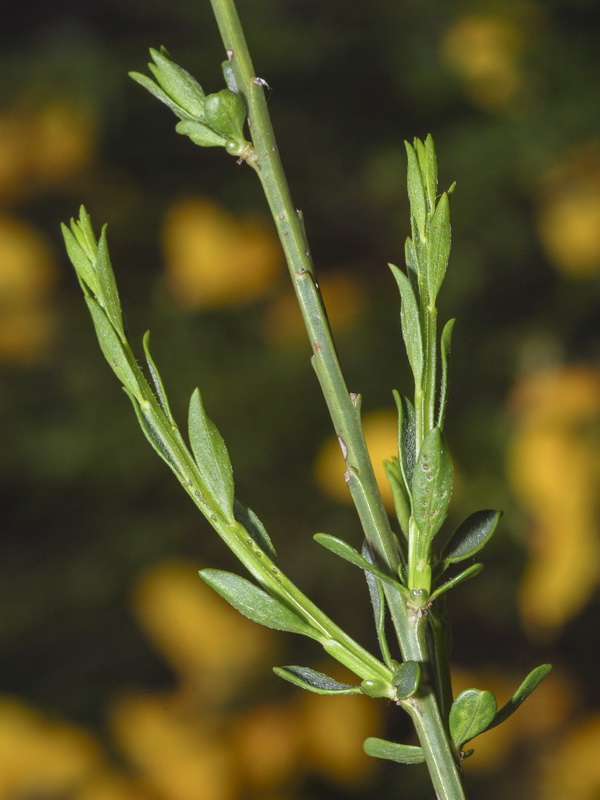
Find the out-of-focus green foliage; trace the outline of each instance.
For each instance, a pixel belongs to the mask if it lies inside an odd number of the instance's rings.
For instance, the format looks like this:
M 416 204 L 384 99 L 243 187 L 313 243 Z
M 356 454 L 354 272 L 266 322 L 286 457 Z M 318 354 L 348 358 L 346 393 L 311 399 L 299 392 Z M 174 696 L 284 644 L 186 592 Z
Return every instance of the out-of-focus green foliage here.
M 326 731 L 320 697 L 292 709 L 258 667 L 273 639 L 247 645 L 249 662 L 230 685 L 203 632 L 211 613 L 177 573 L 163 584 L 147 568 L 178 558 L 227 569 L 230 557 L 150 452 L 100 357 L 59 239 L 58 225 L 84 201 L 94 218 L 109 221 L 112 252 L 134 341 L 149 323 L 176 417 L 185 420 L 187 396 L 201 378 L 203 396 L 228 444 L 239 493 L 263 518 L 290 573 L 360 638 L 365 624 L 353 604 L 355 574 L 311 542 L 317 528 L 344 537 L 357 526 L 350 508 L 330 498 L 331 468 L 326 466 L 328 427 L 256 181 L 219 150 L 201 151 L 173 133 L 171 117 L 126 77 L 129 70 L 144 70 L 148 44 L 162 44 L 212 92 L 221 88 L 221 49 L 208 2 L 69 2 L 59 1 L 2 9 L 0 31 L 0 371 L 2 554 L 0 561 L 0 690 L 49 714 L 102 730 L 130 764 L 143 762 L 146 731 L 160 751 L 163 732 L 183 752 L 191 734 L 180 722 L 184 707 L 227 728 L 228 752 L 213 730 L 193 734 L 225 775 L 233 751 L 247 784 L 229 787 L 229 797 L 363 798 L 359 758 L 363 722 L 348 719 L 360 698 L 335 698 L 340 761 L 324 763 L 289 731 Z M 597 601 L 590 599 L 598 580 L 599 379 L 600 151 L 596 97 L 600 73 L 597 9 L 592 1 L 512 2 L 250 0 L 239 5 L 259 74 L 271 85 L 270 108 L 296 202 L 302 208 L 351 389 L 362 393 L 375 459 L 389 458 L 385 422 L 394 423 L 392 385 L 406 390 L 408 366 L 389 345 L 390 334 L 400 337 L 397 301 L 386 262 L 402 263 L 407 226 L 404 140 L 432 131 L 444 171 L 439 184 L 458 178 L 453 201 L 453 253 L 440 315 L 457 316 L 447 416 L 458 486 L 449 531 L 475 506 L 505 508 L 503 530 L 491 544 L 485 577 L 453 592 L 454 615 L 470 622 L 456 625 L 455 660 L 470 672 L 455 690 L 490 684 L 501 702 L 510 697 L 522 667 L 541 660 L 559 664 L 536 713 L 522 710 L 468 763 L 475 795 L 545 799 L 552 787 L 577 800 L 597 778 L 592 757 L 567 773 L 558 766 L 597 749 Z M 248 745 L 263 727 L 281 747 L 267 781 Z M 13 742 L 21 710 L 2 701 L 0 735 Z M 500 674 L 492 662 L 501 643 L 516 675 Z M 377 787 L 380 798 L 398 796 L 383 770 Z M 213 698 L 194 688 L 208 675 L 219 689 Z M 352 727 L 358 731 L 355 749 L 342 738 Z M 134 686 L 150 694 L 145 703 L 129 694 Z M 183 653 L 182 641 L 197 642 L 198 651 Z M 381 730 L 386 738 L 401 739 L 402 732 Z

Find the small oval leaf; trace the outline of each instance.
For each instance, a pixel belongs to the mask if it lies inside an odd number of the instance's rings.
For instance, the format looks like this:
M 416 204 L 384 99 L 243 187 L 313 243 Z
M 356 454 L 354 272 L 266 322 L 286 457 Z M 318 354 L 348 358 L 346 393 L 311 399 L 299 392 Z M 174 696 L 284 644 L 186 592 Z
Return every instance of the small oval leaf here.
M 401 297 L 401 327 L 408 357 L 416 385 L 420 386 L 422 381 L 423 365 L 424 357 L 420 315 L 418 306 L 411 282 L 404 272 L 394 265 L 389 264 L 398 285 Z
M 205 147 L 220 146 L 225 146 L 227 139 L 223 136 L 204 124 L 196 121 L 190 121 L 186 120 L 178 123 L 175 128 L 176 132 L 183 135 L 187 135 L 196 145 Z
M 244 140 L 244 134 L 243 130 L 246 114 L 246 108 L 242 97 L 229 89 L 224 89 L 216 93 L 208 95 L 204 107 L 205 118 L 208 125 L 224 137 L 236 140 Z
M 495 717 L 497 708 L 495 695 L 490 690 L 467 689 L 457 696 L 452 705 L 449 716 L 450 733 L 453 741 L 458 749 L 462 748 L 463 744 L 485 731 Z
M 276 667 L 272 669 L 278 676 L 302 688 L 315 693 L 325 695 L 337 695 L 360 694 L 361 690 L 359 686 L 340 682 L 330 677 L 325 674 L 306 667 L 298 666 L 287 666 L 283 667 Z
M 319 634 L 306 622 L 293 611 L 282 603 L 249 581 L 235 574 L 215 569 L 206 569 L 199 572 L 202 579 L 237 610 L 245 616 L 255 622 L 264 626 L 278 630 L 306 635 L 312 638 L 319 638 Z
M 502 512 L 493 510 L 481 510 L 471 514 L 457 527 L 444 549 L 442 556 L 447 564 L 456 563 L 471 557 L 481 550 L 494 533 Z
M 405 764 L 419 764 L 425 761 L 424 753 L 421 747 L 401 744 L 373 737 L 370 737 L 365 740 L 363 747 L 366 754 L 373 757 L 389 760 Z
M 407 699 L 415 695 L 418 690 L 421 676 L 421 671 L 419 663 L 414 661 L 407 661 L 400 664 L 393 673 L 392 684 L 396 687 L 398 699 Z
M 440 528 L 445 519 L 452 494 L 453 476 L 452 462 L 439 428 L 434 427 L 424 439 L 415 467 L 412 482 L 413 517 L 420 532 L 431 539 Z

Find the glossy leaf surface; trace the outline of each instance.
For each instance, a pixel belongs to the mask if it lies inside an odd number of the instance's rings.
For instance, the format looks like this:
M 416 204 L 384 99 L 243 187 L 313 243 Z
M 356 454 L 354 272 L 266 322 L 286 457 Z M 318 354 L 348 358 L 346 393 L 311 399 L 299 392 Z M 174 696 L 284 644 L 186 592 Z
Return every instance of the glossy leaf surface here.
M 490 690 L 467 689 L 459 694 L 454 701 L 451 708 L 449 718 L 450 734 L 457 748 L 461 748 L 465 743 L 486 730 L 494 718 L 497 708 L 495 695 Z
M 273 670 L 278 676 L 302 688 L 312 692 L 324 695 L 336 695 L 360 694 L 361 690 L 359 686 L 340 682 L 320 672 L 311 669 L 307 667 L 297 666 L 288 666 L 284 667 L 275 667 Z

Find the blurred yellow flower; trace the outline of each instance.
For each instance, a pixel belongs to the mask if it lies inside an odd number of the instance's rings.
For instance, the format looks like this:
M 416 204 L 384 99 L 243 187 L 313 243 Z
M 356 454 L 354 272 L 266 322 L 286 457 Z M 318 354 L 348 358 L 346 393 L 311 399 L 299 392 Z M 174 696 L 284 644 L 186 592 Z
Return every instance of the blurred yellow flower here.
M 353 786 L 368 776 L 376 766 L 376 760 L 366 755 L 363 749 L 363 741 L 369 736 L 382 736 L 381 712 L 384 705 L 364 696 L 323 696 L 307 692 L 303 692 L 297 696 L 298 708 L 298 723 L 302 731 L 304 746 L 303 762 L 311 769 L 316 769 L 343 786 Z M 327 671 L 332 672 L 330 665 Z
M 365 312 L 367 299 L 365 295 L 365 289 L 355 277 L 343 272 L 325 272 L 318 280 L 330 324 L 335 335 L 342 334 L 354 326 Z M 293 290 L 289 288 L 279 294 L 274 298 L 266 312 L 264 329 L 266 340 L 279 345 L 306 344 L 306 333 L 299 307 Z
M 543 175 L 538 217 L 538 231 L 541 242 L 552 264 L 558 269 L 570 275 L 583 277 L 598 274 L 600 270 L 600 144 L 592 143 L 580 147 Z
M 30 108 L 28 102 L 24 101 L 0 114 L 0 197 L 12 199 L 31 194 L 41 184 L 53 183 L 67 178 L 90 162 L 95 150 L 95 134 L 93 122 L 89 109 L 73 99 L 60 98 L 49 101 L 40 107 Z
M 236 719 L 233 723 L 230 739 L 235 756 L 236 767 L 243 776 L 245 782 L 253 788 L 263 791 L 283 786 L 298 770 L 300 760 L 301 734 L 297 717 L 291 707 L 282 703 L 270 703 L 253 707 Z
M 25 223 L 8 217 L 0 217 L 0 359 L 30 360 L 41 354 L 53 339 L 55 319 L 53 312 L 48 303 L 50 292 L 55 281 L 54 258 L 50 247 L 39 232 Z
M 69 176 L 89 163 L 92 159 L 96 146 L 93 120 L 88 109 L 73 100 L 57 99 L 39 108 L 31 118 L 29 163 L 32 174 L 43 181 L 54 182 Z
M 474 103 L 488 110 L 502 109 L 515 97 L 522 85 L 522 78 L 519 66 L 519 57 L 523 44 L 522 32 L 514 22 L 492 14 L 472 14 L 460 18 L 447 30 L 441 44 L 442 56 L 456 74 L 463 79 L 469 96 Z
M 523 378 L 514 391 L 512 401 L 516 416 L 508 458 L 508 474 L 515 494 L 532 520 L 528 544 L 530 559 L 522 580 L 519 602 L 523 621 L 532 635 L 551 635 L 582 609 L 597 585 L 600 577 L 600 540 L 598 534 L 598 493 L 600 473 L 600 455 L 598 432 L 600 428 L 600 372 L 590 367 L 558 367 L 537 372 Z
M 385 505 L 389 512 L 394 510 L 393 498 L 385 473 L 383 463 L 398 452 L 397 427 L 397 416 L 394 411 L 383 410 L 367 413 L 362 420 L 367 445 L 372 461 L 376 479 Z M 344 479 L 346 468 L 339 444 L 336 437 L 331 437 L 322 446 L 317 456 L 314 471 L 316 483 L 322 491 L 338 501 L 351 503 L 351 498 Z
M 179 303 L 190 309 L 237 305 L 252 301 L 266 292 L 276 279 L 283 262 L 283 256 L 277 239 L 266 224 L 256 219 L 237 220 L 224 210 L 201 198 L 193 198 L 175 203 L 167 214 L 163 229 L 163 244 L 166 262 L 166 279 L 168 288 Z
M 246 619 L 231 607 L 198 577 L 198 565 L 186 562 L 160 564 L 142 575 L 135 586 L 133 596 L 133 610 L 139 622 L 158 649 L 183 678 L 194 683 L 206 701 L 216 705 L 223 702 L 232 690 L 237 687 L 242 676 L 247 679 L 265 666 L 275 647 L 271 631 Z
M 555 748 L 548 754 L 543 763 L 536 800 L 596 800 L 600 795 L 600 760 L 597 756 L 600 752 L 600 714 L 597 713 L 584 718 L 568 732 L 562 731 Z
M 115 703 L 110 713 L 110 725 L 115 741 L 144 784 L 164 800 L 233 800 L 238 797 L 237 789 L 238 777 L 228 743 L 223 737 L 219 724 L 206 718 L 190 705 L 188 697 L 148 695 L 125 697 Z
M 90 734 L 71 725 L 50 720 L 16 700 L 4 697 L 0 699 L 0 800 L 13 800 L 18 797 L 36 796 L 67 795 L 105 771 L 105 763 L 99 747 Z

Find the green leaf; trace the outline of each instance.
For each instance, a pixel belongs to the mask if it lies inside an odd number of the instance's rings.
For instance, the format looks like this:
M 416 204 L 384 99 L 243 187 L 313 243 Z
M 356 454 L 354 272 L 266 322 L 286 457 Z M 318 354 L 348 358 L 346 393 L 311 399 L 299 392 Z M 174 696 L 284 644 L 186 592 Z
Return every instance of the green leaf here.
M 407 268 L 407 273 L 415 292 L 417 292 L 419 268 L 419 263 L 414 241 L 409 236 L 405 243 L 405 261 Z
M 394 457 L 389 461 L 384 461 L 384 468 L 392 493 L 397 517 L 402 531 L 408 538 L 409 522 L 411 511 L 410 501 L 401 471 L 398 458 Z
M 389 683 L 381 679 L 375 678 L 369 678 L 364 680 L 363 680 L 360 686 L 361 693 L 372 698 L 382 698 L 395 699 L 395 688 Z
M 418 149 L 418 159 L 426 191 L 429 209 L 434 209 L 437 193 L 437 185 L 438 181 L 437 168 L 437 161 L 433 139 L 430 134 L 426 138 L 423 146 Z
M 172 414 L 162 380 L 154 361 L 150 352 L 150 331 L 147 331 L 143 338 L 143 346 L 147 363 L 155 393 L 161 407 L 167 418 L 172 425 L 176 424 Z
M 276 667 L 272 669 L 278 676 L 302 688 L 315 693 L 323 695 L 340 695 L 361 694 L 360 686 L 353 685 L 340 682 L 322 673 L 306 667 L 298 666 L 287 666 L 285 667 Z
M 494 718 L 497 708 L 495 695 L 490 690 L 467 689 L 459 694 L 454 701 L 450 710 L 449 721 L 450 733 L 453 741 L 459 750 L 464 744 L 486 730 Z
M 424 440 L 415 466 L 412 483 L 413 516 L 418 529 L 425 536 L 432 538 L 439 530 L 445 519 L 452 494 L 453 472 L 451 459 L 439 428 L 435 427 L 427 435 Z
M 440 396 L 437 426 L 443 430 L 447 400 L 449 364 L 449 356 L 451 344 L 451 340 L 455 322 L 455 319 L 450 319 L 444 327 L 441 335 L 440 346 L 442 373 L 441 377 Z
M 194 144 L 205 147 L 220 146 L 224 146 L 227 142 L 226 138 L 203 123 L 185 120 L 178 123 L 175 129 L 177 133 L 188 136 Z
M 197 119 L 202 119 L 205 99 L 205 94 L 197 80 L 189 73 L 171 60 L 164 48 L 159 51 L 151 48 L 150 53 L 154 63 L 148 65 L 159 85 L 172 100 L 191 117 Z
M 451 579 L 447 581 L 437 588 L 430 596 L 429 601 L 432 602 L 440 596 L 449 590 L 480 573 L 485 566 L 481 563 L 477 563 L 470 566 Z
M 121 306 L 116 283 L 110 259 L 106 237 L 106 224 L 102 230 L 97 249 L 97 257 L 95 265 L 95 270 L 98 277 L 98 291 L 97 298 L 116 330 L 124 336 L 124 329 L 121 310 Z
M 416 153 L 411 145 L 405 141 L 408 162 L 407 177 L 407 187 L 410 204 L 411 214 L 420 238 L 424 239 L 426 235 L 427 206 L 425 190 L 421 173 Z
M 445 192 L 440 199 L 433 216 L 430 227 L 430 244 L 428 250 L 427 281 L 429 302 L 433 304 L 444 279 L 449 258 L 451 243 L 450 212 L 448 196 Z
M 239 94 L 239 91 L 231 63 L 229 60 L 224 60 L 221 65 L 223 76 L 225 80 L 227 88 L 233 92 Z
M 99 289 L 98 279 L 94 268 L 95 254 L 91 257 L 74 233 L 79 229 L 75 220 L 71 220 L 72 231 L 63 223 L 61 227 L 65 244 L 69 258 L 86 293 L 90 293 L 95 297 Z
M 146 410 L 143 409 L 139 399 L 126 389 L 135 411 L 141 429 L 151 446 L 173 471 L 187 491 L 189 491 L 188 482 L 186 476 L 187 469 L 181 458 L 181 453 L 175 448 L 171 437 L 166 436 L 156 415 L 152 410 L 150 404 L 146 402 Z
M 500 724 L 513 714 L 548 674 L 552 670 L 552 665 L 548 664 L 544 664 L 539 666 L 530 672 L 518 688 L 510 700 L 504 706 L 499 709 L 486 729 L 486 731 Z
M 417 764 L 424 763 L 425 757 L 421 747 L 401 744 L 373 737 L 368 737 L 364 743 L 364 750 L 367 755 L 404 764 Z
M 186 119 L 187 115 L 185 111 L 164 92 L 154 81 L 144 74 L 133 71 L 130 71 L 128 76 L 139 84 L 160 101 L 170 108 L 175 115 L 181 119 Z
M 281 602 L 244 578 L 228 572 L 212 569 L 203 569 L 199 574 L 203 580 L 237 610 L 248 618 L 257 623 L 273 629 L 305 635 L 316 639 L 320 639 L 320 634 L 292 610 Z
M 234 512 L 235 518 L 245 529 L 252 539 L 271 560 L 276 564 L 277 558 L 276 551 L 268 534 L 263 524 L 254 512 L 250 509 L 246 507 L 236 499 L 234 502 Z
M 417 453 L 416 452 L 416 418 L 414 406 L 408 398 L 400 394 L 394 389 L 393 394 L 397 409 L 398 415 L 398 442 L 399 462 L 407 490 L 411 489 Z
M 207 96 L 204 109 L 207 124 L 216 131 L 225 137 L 236 140 L 244 141 L 244 126 L 246 115 L 246 108 L 242 97 L 229 89 L 224 89 L 216 93 Z
M 421 673 L 419 662 L 409 660 L 402 663 L 395 669 L 392 680 L 393 685 L 396 687 L 398 697 L 403 700 L 407 699 L 415 695 L 419 688 Z
M 378 568 L 372 563 L 368 561 L 346 542 L 338 538 L 328 534 L 322 533 L 318 533 L 313 536 L 315 541 L 344 560 L 358 567 L 366 572 L 370 572 L 386 582 L 396 585 L 397 581 Z
M 389 666 L 392 662 L 389 645 L 388 646 L 385 625 L 386 609 L 384 592 L 381 580 L 376 577 L 370 570 L 365 570 L 364 573 L 368 588 L 373 611 L 376 631 L 381 652 L 385 662 Z M 362 552 L 363 557 L 369 564 L 373 565 L 373 557 L 368 543 L 366 540 L 363 545 Z
M 405 274 L 394 265 L 389 264 L 398 285 L 401 297 L 401 324 L 403 336 L 410 365 L 414 376 L 415 384 L 421 387 L 423 368 L 423 341 L 419 310 L 411 282 Z
M 136 369 L 131 364 L 128 357 L 128 347 L 122 340 L 98 302 L 92 297 L 85 295 L 85 300 L 91 315 L 96 333 L 102 352 L 113 371 L 128 391 L 136 397 L 142 398 L 143 394 Z
M 225 444 L 219 432 L 214 424 L 208 417 L 204 408 L 199 390 L 196 387 L 190 399 L 188 425 L 191 448 L 201 477 L 207 489 L 220 509 L 227 516 L 233 518 L 234 487 L 232 467 Z
M 457 527 L 446 545 L 442 554 L 442 558 L 446 564 L 456 563 L 471 557 L 482 549 L 492 536 L 502 515 L 502 512 L 491 510 L 483 510 L 472 513 Z

